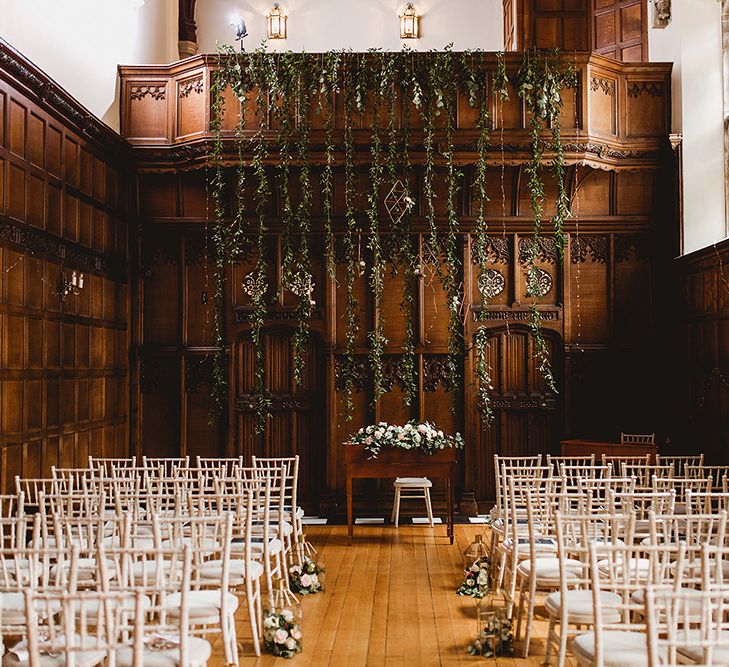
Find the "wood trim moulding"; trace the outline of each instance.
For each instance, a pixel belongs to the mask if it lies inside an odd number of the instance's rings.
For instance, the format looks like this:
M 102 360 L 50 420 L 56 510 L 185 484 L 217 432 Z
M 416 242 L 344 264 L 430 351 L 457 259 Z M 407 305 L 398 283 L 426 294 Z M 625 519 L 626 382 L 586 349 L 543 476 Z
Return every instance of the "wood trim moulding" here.
M 36 103 L 47 111 L 55 116 L 66 125 L 71 127 L 91 143 L 104 151 L 105 157 L 126 160 L 131 152 L 131 145 L 111 128 L 93 114 L 50 77 L 0 37 L 0 77 L 18 87 Z
M 73 242 L 61 238 L 37 228 L 16 222 L 4 214 L 0 214 L 0 244 L 10 244 L 35 256 L 43 256 L 61 263 L 67 262 L 75 267 L 105 276 L 119 282 L 127 282 L 128 277 L 124 261 L 118 258 L 100 253 Z

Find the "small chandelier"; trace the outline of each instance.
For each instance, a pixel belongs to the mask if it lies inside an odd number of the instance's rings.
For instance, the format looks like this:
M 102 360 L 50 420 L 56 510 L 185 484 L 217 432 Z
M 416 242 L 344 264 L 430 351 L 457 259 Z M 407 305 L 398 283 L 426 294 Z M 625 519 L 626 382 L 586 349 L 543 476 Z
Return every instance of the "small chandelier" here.
M 415 39 L 419 38 L 419 22 L 420 18 L 415 9 L 412 2 L 408 2 L 406 8 L 403 13 L 399 16 L 400 20 L 400 35 L 401 39 Z
M 280 7 L 277 1 L 267 15 L 267 35 L 269 39 L 287 39 L 287 17 Z

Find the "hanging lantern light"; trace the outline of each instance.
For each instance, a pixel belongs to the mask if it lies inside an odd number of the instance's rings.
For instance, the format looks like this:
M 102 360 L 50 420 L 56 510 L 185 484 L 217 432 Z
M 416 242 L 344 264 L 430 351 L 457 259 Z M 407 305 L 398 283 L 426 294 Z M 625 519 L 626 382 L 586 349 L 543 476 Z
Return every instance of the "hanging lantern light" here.
M 277 1 L 267 15 L 267 34 L 269 39 L 287 39 L 287 16 L 280 7 Z
M 403 39 L 415 39 L 419 38 L 419 22 L 420 18 L 415 9 L 412 2 L 408 2 L 406 8 L 403 13 L 399 16 L 400 20 L 400 37 Z

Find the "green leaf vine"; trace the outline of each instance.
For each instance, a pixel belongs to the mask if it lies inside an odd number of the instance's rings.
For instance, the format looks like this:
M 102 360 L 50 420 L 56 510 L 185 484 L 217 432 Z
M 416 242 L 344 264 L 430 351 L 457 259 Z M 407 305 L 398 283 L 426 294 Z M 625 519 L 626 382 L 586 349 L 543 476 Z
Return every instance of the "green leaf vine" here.
M 473 209 L 472 250 L 482 279 L 488 268 L 487 182 L 491 124 L 489 96 L 506 101 L 513 82 L 529 114 L 531 158 L 525 169 L 534 223 L 527 265 L 527 292 L 533 297 L 531 323 L 535 355 L 548 387 L 556 392 L 548 348 L 540 326 L 537 264 L 543 244 L 545 152 L 551 155 L 549 167 L 557 185 L 556 209 L 550 223 L 561 260 L 565 242 L 564 223 L 570 213 L 559 121 L 563 88 L 575 85 L 572 70 L 563 68 L 556 53 L 527 52 L 515 80 L 510 82 L 504 55 L 497 54 L 495 71 L 490 81 L 484 57 L 478 51 L 455 55 L 450 48 L 418 55 L 406 49 L 399 53 L 335 51 L 322 54 L 269 53 L 264 45 L 252 52 L 239 54 L 230 47 L 221 47 L 211 80 L 211 128 L 214 136 L 208 162 L 215 219 L 211 227 L 215 269 L 215 358 L 212 394 L 218 414 L 228 408 L 228 380 L 224 308 L 228 268 L 250 248 L 257 259 L 243 286 L 252 300 L 246 316 L 255 353 L 251 402 L 258 434 L 265 429 L 272 404 L 266 388 L 264 333 L 272 307 L 267 262 L 268 215 L 273 189 L 277 192 L 281 223 L 281 288 L 297 296 L 293 345 L 293 372 L 297 382 L 302 381 L 314 304 L 311 246 L 315 183 L 321 194 L 321 226 L 313 233 L 323 233 L 326 272 L 333 283 L 338 279 L 336 261 L 343 261 L 344 312 L 343 391 L 345 419 L 352 418 L 354 366 L 361 321 L 355 283 L 365 277 L 374 302 L 374 326 L 366 333 L 374 403 L 386 392 L 383 370 L 388 347 L 381 310 L 387 262 L 403 277 L 405 330 L 399 371 L 405 405 L 415 405 L 418 392 L 417 334 L 418 294 L 424 270 L 436 272 L 446 294 L 448 306 L 448 378 L 455 410 L 459 403 L 464 348 L 463 231 L 457 214 L 464 166 L 456 163 L 454 141 L 457 105 L 464 97 L 477 114 L 476 157 L 471 160 Z M 478 400 L 485 422 L 493 418 L 489 398 L 492 382 L 487 356 L 488 330 L 484 325 L 475 332 L 474 343 Z M 411 105 L 422 122 L 422 152 L 418 161 L 426 236 L 423 248 L 415 245 L 413 137 L 421 134 L 413 128 Z M 233 170 L 226 171 L 223 118 L 228 87 L 241 104 L 233 135 L 238 154 Z M 384 197 L 393 189 L 406 193 L 409 205 L 385 232 L 379 216 Z M 344 216 L 338 224 L 334 209 L 335 168 L 341 164 L 344 174 Z M 311 146 L 311 100 L 322 120 L 324 146 Z M 358 152 L 355 137 L 361 120 L 370 118 L 369 153 Z M 366 207 L 358 212 L 358 162 L 367 163 Z M 445 202 L 436 207 L 436 185 L 442 177 Z M 322 167 L 312 167 L 310 153 L 323 150 Z M 479 320 L 487 316 L 487 298 L 482 290 Z M 341 100 L 341 126 L 334 99 Z

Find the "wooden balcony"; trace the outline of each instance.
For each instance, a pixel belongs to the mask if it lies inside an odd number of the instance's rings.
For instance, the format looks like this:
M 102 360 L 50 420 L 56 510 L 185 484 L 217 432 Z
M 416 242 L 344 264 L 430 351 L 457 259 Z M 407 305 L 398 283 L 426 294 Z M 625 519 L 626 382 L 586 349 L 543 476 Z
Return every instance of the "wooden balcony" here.
M 577 70 L 577 87 L 565 92 L 561 120 L 562 140 L 568 162 L 577 160 L 598 168 L 614 169 L 657 166 L 664 161 L 670 127 L 670 63 L 622 63 L 595 54 L 580 53 L 564 55 L 564 61 Z M 211 76 L 218 60 L 217 55 L 200 55 L 166 66 L 120 66 L 121 90 L 121 133 L 134 147 L 140 165 L 163 163 L 169 166 L 193 166 L 206 160 L 213 135 L 210 129 L 210 92 Z M 503 103 L 490 96 L 492 127 L 491 160 L 500 163 L 503 155 L 507 164 L 520 164 L 529 158 L 528 115 L 516 90 L 512 88 L 509 100 Z M 475 152 L 477 113 L 463 96 L 458 97 L 454 143 L 460 159 L 466 159 Z M 324 118 L 315 111 L 317 104 L 313 99 L 311 117 L 311 155 L 314 162 L 324 153 Z M 223 119 L 224 134 L 232 139 L 239 111 L 239 101 L 228 90 Z M 368 114 L 361 114 L 355 120 L 355 142 L 366 145 L 371 139 Z M 423 124 L 418 111 L 411 109 L 412 146 L 417 147 Z M 514 75 L 522 62 L 521 53 L 506 54 L 507 70 Z M 252 95 L 247 105 L 247 129 L 253 133 L 259 128 L 251 107 L 254 103 Z M 342 100 L 335 100 L 335 133 L 343 130 Z M 490 78 L 495 71 L 497 62 L 495 54 L 483 54 Z M 268 132 L 274 141 L 277 127 L 269 114 Z M 398 105 L 398 123 L 402 117 L 400 99 Z

